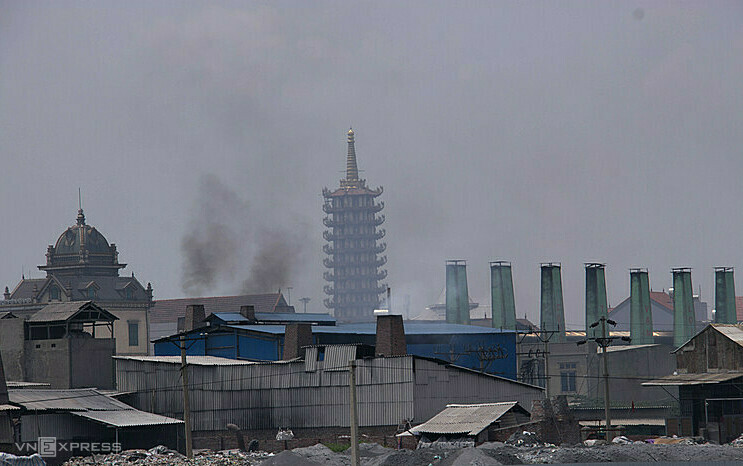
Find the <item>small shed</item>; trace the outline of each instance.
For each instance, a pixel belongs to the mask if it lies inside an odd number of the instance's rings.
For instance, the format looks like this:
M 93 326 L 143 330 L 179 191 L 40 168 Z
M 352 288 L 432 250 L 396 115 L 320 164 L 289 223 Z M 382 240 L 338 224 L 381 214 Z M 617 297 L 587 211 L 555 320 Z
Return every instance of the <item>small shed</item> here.
M 410 429 L 410 433 L 421 437 L 422 441 L 433 442 L 439 440 L 461 443 L 463 441 L 477 444 L 494 440 L 493 430 L 530 422 L 530 413 L 515 401 L 507 402 L 473 404 L 450 404 L 442 411 L 426 422 Z
M 68 389 L 64 390 L 27 388 L 15 389 L 8 390 L 11 407 L 21 412 L 13 416 L 19 418 L 18 430 L 16 441 L 20 443 L 34 443 L 41 437 L 54 437 L 59 445 L 64 445 L 62 452 L 84 454 L 85 450 L 74 451 L 73 445 L 82 445 L 81 442 L 103 442 L 112 447 L 117 443 L 121 449 L 148 448 L 161 444 L 176 449 L 183 446 L 183 421 L 181 420 L 138 410 L 95 389 Z

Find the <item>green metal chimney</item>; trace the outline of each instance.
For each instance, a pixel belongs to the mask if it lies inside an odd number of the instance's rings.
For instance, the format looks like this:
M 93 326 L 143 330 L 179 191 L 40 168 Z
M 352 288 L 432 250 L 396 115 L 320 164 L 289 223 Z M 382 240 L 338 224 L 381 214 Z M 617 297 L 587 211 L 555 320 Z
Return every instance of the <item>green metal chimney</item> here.
M 558 263 L 540 263 L 541 273 L 541 287 L 540 324 L 541 330 L 550 332 L 555 331 L 550 340 L 553 342 L 565 342 L 565 325 L 563 299 L 561 276 L 561 265 Z
M 585 325 L 586 333 L 586 338 L 593 338 L 601 336 L 601 329 L 597 326 L 590 328 L 591 324 L 598 322 L 601 317 L 607 317 L 607 303 L 605 273 L 605 264 L 599 263 L 585 263 L 586 279 L 585 313 L 586 319 Z
M 448 323 L 470 324 L 469 309 L 469 301 L 466 271 L 466 261 L 462 260 L 450 260 L 446 262 L 446 319 Z
M 715 323 L 732 324 L 737 323 L 737 318 L 735 296 L 734 271 L 734 267 L 715 267 Z
M 461 260 L 457 267 L 457 281 L 458 291 L 457 295 L 459 314 L 459 324 L 470 325 L 470 314 L 469 299 L 466 270 L 466 262 Z
M 516 317 L 512 276 L 511 263 L 506 261 L 490 262 L 491 282 L 491 299 L 492 321 L 492 327 L 516 331 Z
M 674 288 L 673 293 L 674 319 L 674 346 L 679 347 L 693 337 L 695 333 L 695 317 L 691 276 L 691 268 L 674 268 L 672 271 Z
M 630 269 L 630 336 L 632 345 L 654 344 L 653 328 L 651 306 L 649 291 L 649 278 L 647 269 L 642 268 Z

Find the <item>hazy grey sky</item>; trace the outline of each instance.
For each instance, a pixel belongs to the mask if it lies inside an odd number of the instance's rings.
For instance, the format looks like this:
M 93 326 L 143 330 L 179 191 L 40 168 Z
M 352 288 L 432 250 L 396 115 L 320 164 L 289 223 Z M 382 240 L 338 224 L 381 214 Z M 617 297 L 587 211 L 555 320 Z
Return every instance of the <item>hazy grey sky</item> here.
M 743 189 L 743 6 L 740 2 L 584 1 L 384 2 L 188 2 L 180 1 L 0 2 L 0 187 L 4 220 L 0 284 L 13 287 L 24 270 L 37 277 L 47 248 L 76 217 L 78 187 L 82 187 L 87 220 L 119 247 L 121 261 L 144 282 L 152 281 L 156 298 L 184 297 L 186 253 L 221 261 L 213 281 L 188 292 L 212 295 L 237 292 L 258 279 L 265 257 L 280 257 L 294 299 L 311 296 L 310 311 L 322 311 L 322 186 L 336 187 L 345 166 L 345 131 L 353 124 L 362 176 L 373 186 L 384 185 L 390 285 L 395 293 L 411 293 L 415 311 L 434 301 L 443 287 L 445 259 L 467 259 L 470 290 L 475 300 L 488 301 L 489 260 L 504 259 L 513 261 L 517 312 L 538 320 L 539 261 L 562 261 L 567 321 L 573 327 L 583 324 L 584 261 L 606 261 L 610 305 L 628 296 L 628 267 L 649 266 L 652 289 L 668 288 L 673 266 L 692 266 L 694 287 L 713 305 L 713 265 L 735 265 L 743 291 L 742 219 L 739 213 Z

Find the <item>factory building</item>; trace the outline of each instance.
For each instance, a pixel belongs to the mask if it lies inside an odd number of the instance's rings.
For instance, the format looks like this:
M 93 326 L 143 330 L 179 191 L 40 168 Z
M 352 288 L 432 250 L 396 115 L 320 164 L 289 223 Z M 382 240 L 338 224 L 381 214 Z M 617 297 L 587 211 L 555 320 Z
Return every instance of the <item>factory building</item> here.
M 303 359 L 261 363 L 206 356 L 188 356 L 191 409 L 194 434 L 194 447 L 224 448 L 227 423 L 239 425 L 247 437 L 262 440 L 273 439 L 280 427 L 291 428 L 296 439 L 309 438 L 312 445 L 317 439 L 334 438 L 339 434 L 347 435 L 349 426 L 349 360 L 356 360 L 358 410 L 361 433 L 371 438 L 382 435 L 391 436 L 403 426 L 424 422 L 451 403 L 483 403 L 515 401 L 526 407 L 543 397 L 543 389 L 501 377 L 474 371 L 438 360 L 411 355 L 373 357 L 366 345 L 315 345 L 307 348 Z M 170 417 L 182 418 L 180 379 L 180 356 L 129 356 L 116 358 L 117 387 L 120 391 L 132 393 L 127 401 L 137 408 Z
M 348 146 L 346 170 L 346 177 L 340 181 L 340 187 L 332 191 L 326 188 L 323 189 L 324 204 L 322 209 L 327 215 L 322 222 L 331 230 L 325 231 L 323 235 L 328 244 L 322 249 L 329 257 L 324 260 L 324 265 L 332 270 L 324 273 L 324 279 L 332 283 L 323 289 L 331 297 L 325 300 L 326 307 L 334 311 L 334 315 L 339 322 L 370 322 L 374 320 L 373 311 L 379 307 L 379 296 L 386 291 L 386 286 L 378 283 L 387 276 L 386 270 L 379 269 L 386 263 L 386 256 L 378 256 L 386 250 L 386 243 L 378 243 L 385 235 L 385 230 L 376 228 L 385 221 L 384 215 L 376 215 L 384 208 L 384 203 L 374 201 L 382 192 L 382 187 L 372 190 L 366 186 L 366 180 L 360 179 L 356 158 L 354 133 L 352 129 L 348 131 Z
M 408 321 L 404 323 L 406 353 L 445 361 L 464 367 L 516 380 L 516 332 L 476 326 Z M 189 341 L 188 355 L 217 356 L 237 359 L 271 361 L 286 359 L 285 341 L 286 330 L 292 326 L 256 322 L 238 313 L 218 313 L 205 318 L 212 325 L 199 327 L 186 333 L 186 337 Z M 285 320 L 284 324 L 294 323 L 312 325 L 304 345 L 325 345 L 362 344 L 370 346 L 378 345 L 377 328 L 374 323 L 341 324 L 332 325 L 320 315 L 296 313 L 284 317 L 296 317 L 294 321 Z M 154 341 L 154 354 L 159 356 L 179 354 L 179 334 Z
M 150 326 L 149 337 L 150 342 L 154 340 L 172 335 L 186 328 L 186 311 L 189 306 L 198 305 L 203 307 L 205 316 L 215 313 L 235 313 L 243 306 L 253 306 L 256 313 L 295 313 L 295 308 L 289 304 L 280 290 L 276 293 L 271 293 L 244 295 L 184 298 L 157 300 L 153 302 L 148 314 Z M 151 345 L 150 355 L 154 349 Z

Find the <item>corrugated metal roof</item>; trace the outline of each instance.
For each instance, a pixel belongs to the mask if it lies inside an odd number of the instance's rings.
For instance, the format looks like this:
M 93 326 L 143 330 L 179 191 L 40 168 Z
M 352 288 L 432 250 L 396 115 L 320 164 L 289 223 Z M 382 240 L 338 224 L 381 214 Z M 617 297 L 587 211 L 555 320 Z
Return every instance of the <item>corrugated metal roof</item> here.
M 651 347 L 660 346 L 659 344 L 646 344 L 642 345 L 628 345 L 610 346 L 607 348 L 607 352 L 614 352 L 627 351 Z M 597 352 L 602 352 L 601 348 L 597 346 Z
M 739 345 L 743 346 L 743 329 L 741 326 L 733 324 L 710 324 L 713 328 L 724 335 L 728 338 L 733 341 Z
M 105 318 L 99 320 L 111 320 L 109 321 L 119 320 L 114 315 L 96 305 L 91 301 L 71 301 L 69 302 L 49 304 L 34 314 L 29 318 L 29 322 L 62 322 L 71 318 L 81 311 L 86 310 L 94 310 L 102 313 Z
M 132 409 L 127 410 L 103 411 L 72 412 L 73 415 L 98 422 L 109 426 L 122 428 L 123 427 L 134 427 L 160 425 L 183 424 L 184 421 L 177 419 L 150 413 Z
M 637 418 L 633 419 L 612 419 L 612 426 L 643 426 L 647 425 L 656 426 L 665 426 L 665 418 Z M 578 422 L 582 426 L 597 427 L 605 425 L 605 420 L 582 420 Z
M 241 360 L 211 356 L 193 356 L 189 355 L 187 358 L 187 365 L 194 365 L 211 366 L 220 365 L 224 366 L 237 365 L 244 365 L 257 364 L 256 362 Z M 148 362 L 175 364 L 181 364 L 181 356 L 114 356 L 114 359 L 129 360 Z
M 743 372 L 725 372 L 723 373 L 692 373 L 672 375 L 642 383 L 643 386 L 686 386 L 691 385 L 714 384 L 724 382 L 743 377 Z
M 3 404 L 1 405 L 0 406 L 0 411 L 14 411 L 22 409 L 18 407 L 13 405 Z
M 475 404 L 468 405 L 460 404 L 451 404 L 428 421 L 411 429 L 411 433 L 460 434 L 476 435 L 501 418 L 504 414 L 518 405 L 516 401 L 510 402 Z
M 104 395 L 93 389 L 35 389 L 26 388 L 22 389 L 8 389 L 10 402 L 14 404 L 19 405 L 28 410 L 42 411 L 49 410 L 72 411 L 120 410 L 133 409 L 132 407 L 113 398 Z
M 514 331 L 485 327 L 467 325 L 453 324 L 442 322 L 418 322 L 404 321 L 404 330 L 406 335 L 448 334 L 489 334 L 514 333 Z M 319 327 L 313 328 L 313 333 L 350 333 L 371 335 L 376 334 L 376 323 L 359 323 L 355 324 L 340 324 L 334 327 Z
M 51 384 L 50 383 L 36 382 L 12 381 L 7 381 L 6 384 L 8 388 L 49 388 Z

